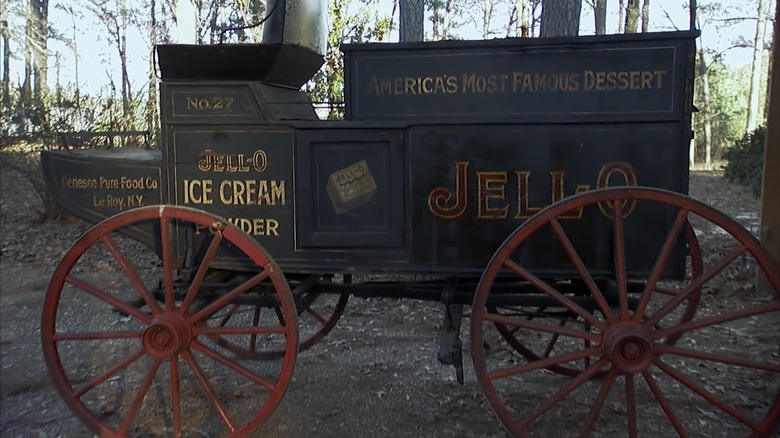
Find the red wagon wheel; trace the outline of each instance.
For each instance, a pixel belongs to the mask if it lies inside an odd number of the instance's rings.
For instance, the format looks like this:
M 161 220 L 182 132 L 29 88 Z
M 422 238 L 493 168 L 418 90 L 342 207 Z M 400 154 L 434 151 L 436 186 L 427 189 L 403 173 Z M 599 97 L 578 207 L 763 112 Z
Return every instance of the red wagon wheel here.
M 529 343 L 517 335 L 522 333 L 519 326 L 511 327 L 499 322 L 493 324 L 503 340 L 515 350 L 529 360 L 537 360 L 549 358 L 551 354 L 562 354 L 580 347 L 579 341 L 572 342 L 571 338 L 562 337 L 556 333 L 547 333 L 535 332 L 537 339 Z M 697 277 L 703 273 L 703 267 L 701 249 L 692 226 L 687 223 L 685 230 L 689 269 L 692 276 Z M 522 315 L 524 319 L 529 320 L 550 315 L 552 310 L 556 310 L 560 313 L 567 310 L 563 307 L 552 309 L 537 307 L 531 308 L 514 306 L 507 308 L 488 306 L 487 311 L 499 316 Z M 700 297 L 701 288 L 697 287 L 695 292 L 682 303 L 679 321 L 684 322 L 691 320 L 695 314 Z M 545 368 L 553 372 L 574 377 L 590 364 L 590 358 L 568 365 L 553 365 Z M 559 319 L 558 325 L 564 328 L 567 324 L 582 325 L 587 326 L 587 321 L 575 315 L 570 317 Z M 671 292 L 659 285 L 651 292 L 656 294 L 667 295 Z M 672 346 L 680 336 L 675 335 L 664 339 L 664 343 Z M 590 342 L 584 339 L 581 346 L 588 347 Z M 603 377 L 603 372 L 597 375 Z
M 298 343 L 297 317 L 290 289 L 278 267 L 256 241 L 220 218 L 198 210 L 173 206 L 151 206 L 120 213 L 94 226 L 71 247 L 55 271 L 48 288 L 43 310 L 41 332 L 44 356 L 53 381 L 68 407 L 95 433 L 102 437 L 163 436 L 211 436 L 244 437 L 265 422 L 280 402 L 292 378 Z M 259 289 L 275 302 L 287 325 L 212 327 L 204 323 L 204 319 Z M 284 342 L 284 359 L 277 362 L 239 362 L 210 339 L 231 334 L 273 336 Z M 217 254 L 233 257 L 259 268 L 231 290 L 217 295 L 203 292 L 203 280 Z M 194 233 L 211 233 L 212 238 L 191 283 L 181 283 L 179 276 L 178 246 Z M 148 249 L 120 234 L 131 227 L 158 235 L 157 249 Z
M 288 279 L 298 310 L 298 321 L 300 342 L 299 352 L 309 349 L 321 340 L 332 330 L 343 313 L 349 298 L 349 294 L 326 294 L 317 291 L 318 286 L 331 282 L 332 275 L 311 274 L 301 279 Z M 241 304 L 237 303 L 211 316 L 210 326 L 229 327 L 236 325 L 249 325 L 284 324 L 284 318 L 277 306 L 265 306 L 254 304 Z M 280 339 L 252 334 L 247 336 L 232 335 L 215 338 L 217 343 L 238 356 L 253 359 L 266 360 L 277 359 L 284 355 L 284 345 L 279 343 Z
M 635 436 L 643 429 L 655 436 L 770 436 L 780 419 L 780 359 L 776 351 L 780 341 L 780 267 L 752 235 L 727 216 L 683 195 L 656 189 L 622 187 L 587 192 L 558 202 L 530 218 L 503 243 L 486 268 L 474 299 L 471 326 L 471 350 L 476 374 L 490 404 L 506 428 L 515 436 L 564 436 L 567 431 L 576 436 Z M 584 323 L 560 324 L 561 317 L 491 314 L 486 307 L 495 281 L 512 274 L 538 289 L 539 294 Z M 586 295 L 575 295 L 540 279 L 519 261 L 528 251 L 529 242 L 537 242 L 544 235 L 551 251 L 560 249 L 587 288 Z M 611 274 L 615 287 L 613 300 L 597 280 L 608 273 L 588 265 L 594 244 L 591 238 L 566 231 L 571 225 L 562 220 L 578 210 L 587 218 L 611 211 L 607 223 L 614 268 Z M 526 358 L 512 350 L 483 349 L 487 329 L 497 324 L 519 329 L 515 336 L 557 335 L 566 339 L 568 349 L 537 358 Z M 689 262 L 686 275 L 665 278 L 687 220 L 709 237 L 702 271 L 698 275 Z M 647 246 L 648 221 L 642 215 L 661 209 L 675 219 L 663 238 Z M 636 257 L 649 257 L 650 264 L 639 292 L 630 286 L 641 274 L 631 270 Z M 754 280 L 756 268 L 768 279 L 768 291 L 741 286 Z M 551 374 L 547 369 L 560 366 L 579 370 L 570 377 Z M 690 313 L 686 301 L 698 297 L 696 316 Z M 625 248 L 644 248 L 644 254 L 630 254 Z M 598 310 L 586 311 L 588 302 Z

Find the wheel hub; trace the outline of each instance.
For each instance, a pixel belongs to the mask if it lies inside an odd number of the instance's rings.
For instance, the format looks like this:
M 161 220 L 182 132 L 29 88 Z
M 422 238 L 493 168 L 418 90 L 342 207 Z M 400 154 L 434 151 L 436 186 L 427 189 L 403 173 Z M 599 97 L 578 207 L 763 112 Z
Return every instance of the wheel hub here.
M 609 329 L 604 339 L 604 348 L 608 357 L 616 367 L 624 373 L 638 373 L 647 369 L 654 359 L 653 342 L 649 330 L 637 323 L 625 322 L 617 324 Z
M 154 318 L 143 334 L 143 344 L 148 353 L 152 356 L 160 359 L 164 359 L 172 357 L 187 348 L 192 338 L 192 334 L 190 326 L 183 316 L 173 313 L 162 313 Z

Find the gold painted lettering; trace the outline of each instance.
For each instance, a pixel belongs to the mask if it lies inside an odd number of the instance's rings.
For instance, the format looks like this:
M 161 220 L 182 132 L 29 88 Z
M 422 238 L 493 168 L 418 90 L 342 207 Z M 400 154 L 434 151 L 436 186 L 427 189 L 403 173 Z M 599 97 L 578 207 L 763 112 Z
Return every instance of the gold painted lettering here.
M 183 193 L 184 197 L 183 204 L 213 204 L 213 199 L 211 198 L 213 180 L 183 180 Z
M 427 198 L 428 208 L 434 216 L 446 219 L 454 219 L 459 217 L 464 214 L 468 206 L 467 187 L 467 171 L 469 162 L 465 161 L 454 161 L 455 169 L 455 200 L 452 205 L 448 205 L 453 197 L 452 192 L 446 188 L 442 187 L 438 187 L 432 190 Z
M 278 201 L 279 205 L 286 205 L 286 200 L 285 181 L 271 181 L 271 198 L 272 200 L 271 205 L 276 205 Z
M 505 205 L 501 207 L 490 207 L 490 199 L 505 200 L 505 191 L 507 180 L 507 176 L 506 172 L 490 171 L 477 171 L 478 188 L 478 212 L 477 217 L 483 219 L 506 219 L 509 206 Z
M 529 180 L 531 172 L 529 171 L 515 171 L 517 178 L 518 200 L 517 199 L 518 205 L 517 206 L 518 210 L 514 218 L 519 219 L 527 218 L 531 216 L 542 209 L 542 207 L 529 207 L 530 199 L 530 189 Z
M 404 93 L 407 94 L 417 94 L 417 82 L 414 78 L 410 77 L 406 77 L 405 80 L 405 86 Z
M 603 165 L 597 178 L 596 188 L 602 188 L 619 185 L 620 184 L 611 184 L 612 176 L 616 174 L 622 175 L 625 186 L 634 186 L 638 185 L 638 177 L 632 166 L 627 162 L 614 161 Z M 636 204 L 635 200 L 628 201 L 624 199 L 621 204 L 622 216 L 624 218 L 631 214 Z M 604 215 L 609 218 L 614 218 L 614 206 L 608 202 L 604 201 L 599 203 L 599 208 Z

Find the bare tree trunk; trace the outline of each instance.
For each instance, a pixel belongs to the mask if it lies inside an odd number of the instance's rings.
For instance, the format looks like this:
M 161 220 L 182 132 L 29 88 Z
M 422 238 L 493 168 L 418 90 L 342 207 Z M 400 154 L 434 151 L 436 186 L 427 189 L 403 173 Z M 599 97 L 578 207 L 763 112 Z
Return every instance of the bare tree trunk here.
M 68 11 L 70 12 L 72 28 L 72 39 L 70 44 L 69 44 L 72 51 L 74 64 L 75 98 L 75 107 L 80 109 L 80 94 L 79 57 L 80 59 L 77 43 L 77 34 L 78 28 L 72 7 L 68 7 Z
M 649 22 L 650 4 L 650 0 L 644 0 L 642 5 L 641 18 L 641 30 L 644 34 L 644 32 L 648 32 Z
M 515 0 L 515 4 L 518 9 L 518 20 L 517 22 L 518 26 L 516 34 L 519 37 L 529 37 L 530 33 L 530 24 L 528 18 L 528 4 L 526 0 Z
M 48 31 L 48 0 L 30 0 L 29 6 L 28 27 L 28 38 L 30 38 L 31 48 L 30 53 L 33 79 L 32 84 L 32 88 L 33 96 L 39 106 L 42 102 L 43 96 L 45 93 L 47 85 L 47 63 L 48 55 L 47 51 Z
M 594 9 L 594 22 L 595 30 L 597 35 L 601 35 L 606 34 L 606 0 L 595 0 Z
M 152 139 L 157 139 L 159 131 L 159 118 L 157 112 L 158 105 L 157 92 L 157 82 L 155 61 L 156 57 L 151 55 L 149 65 L 147 103 L 146 111 L 147 123 Z M 157 43 L 157 37 L 158 31 L 157 26 L 156 0 L 150 0 L 150 31 L 149 38 L 151 47 L 154 51 Z
M 705 165 L 708 170 L 711 166 L 712 132 L 711 121 L 709 112 L 710 104 L 710 93 L 708 77 L 708 66 L 705 57 L 703 46 L 700 38 L 698 41 L 699 70 L 699 74 L 701 78 L 702 100 L 702 106 L 699 112 L 699 117 L 703 124 L 704 137 L 703 140 L 705 151 Z
M 626 11 L 625 33 L 636 33 L 638 29 L 639 15 L 639 0 L 628 0 Z
M 775 51 L 775 47 L 778 42 L 773 38 L 769 48 L 769 54 L 767 58 L 767 65 L 766 72 L 767 70 L 766 87 L 766 97 L 764 101 L 764 105 L 762 113 L 764 118 L 768 117 L 769 112 L 770 96 L 770 91 L 772 88 L 772 75 L 773 59 Z M 780 12 L 780 3 L 777 7 Z M 776 24 L 776 26 L 780 26 L 780 25 Z
M 542 0 L 542 12 L 541 37 L 562 36 L 574 36 L 578 35 L 582 0 Z
M 108 35 L 116 50 L 120 61 L 121 83 L 121 91 L 123 115 L 128 116 L 131 112 L 131 87 L 128 74 L 127 37 L 128 12 L 126 8 L 125 0 L 121 0 L 117 11 L 108 8 L 107 4 L 99 0 L 91 0 L 93 10 L 103 22 L 107 29 Z
M 482 39 L 488 39 L 492 34 L 492 22 L 494 17 L 497 0 L 478 0 L 474 2 L 474 7 L 478 8 L 481 13 L 481 23 L 479 23 L 481 28 Z
M 423 41 L 423 27 L 424 5 L 423 0 L 400 0 L 399 41 L 404 42 Z
M 2 90 L 0 100 L 3 107 L 7 108 L 11 105 L 10 94 L 10 65 L 9 65 L 11 53 L 9 44 L 10 40 L 10 33 L 7 21 L 4 20 L 0 23 L 2 35 L 2 46 L 3 44 L 2 57 L 3 64 L 2 73 Z M 2 7 L 3 8 L 2 13 L 5 18 L 7 15 L 6 4 L 4 1 Z
M 753 44 L 753 56 L 751 66 L 751 80 L 749 90 L 749 94 L 747 114 L 746 132 L 751 132 L 756 129 L 759 124 L 759 105 L 760 87 L 762 72 L 762 58 L 764 47 L 764 36 L 766 28 L 765 0 L 758 0 L 756 29 Z
M 127 57 L 127 43 L 126 28 L 124 25 L 121 30 L 122 32 L 121 38 L 119 44 L 119 51 L 121 67 L 122 81 L 122 90 L 123 112 L 123 116 L 128 116 L 131 111 L 131 96 L 130 98 L 131 87 L 129 79 L 129 75 L 127 65 L 128 62 Z
M 458 0 L 444 0 L 444 11 L 441 17 L 442 23 L 440 30 L 441 32 L 442 38 L 449 39 L 452 35 L 453 15 L 456 11 L 456 7 L 455 2 Z
M 625 27 L 625 23 L 624 19 L 625 15 L 625 7 L 624 0 L 619 0 L 619 4 L 618 25 L 618 33 L 624 33 Z
M 25 75 L 21 93 L 22 107 L 28 110 L 27 118 L 34 126 L 45 127 L 46 123 L 46 112 L 43 106 L 43 98 L 46 88 L 47 70 L 48 8 L 48 0 L 29 0 L 26 30 L 25 53 Z

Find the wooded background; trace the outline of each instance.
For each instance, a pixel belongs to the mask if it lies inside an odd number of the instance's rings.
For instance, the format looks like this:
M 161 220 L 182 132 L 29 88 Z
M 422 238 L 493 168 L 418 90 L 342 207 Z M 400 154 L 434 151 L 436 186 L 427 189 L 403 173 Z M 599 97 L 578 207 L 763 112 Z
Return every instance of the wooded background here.
M 709 168 L 717 165 L 728 150 L 765 123 L 774 0 L 702 0 L 688 2 L 684 0 L 322 0 L 329 2 L 329 31 L 326 64 L 305 88 L 325 118 L 338 118 L 342 116 L 343 78 L 340 44 L 377 41 L 465 39 L 646 32 L 689 28 L 689 21 L 669 12 L 671 7 L 694 7 L 694 24 L 703 34 L 697 41 L 695 104 L 700 111 L 694 115 L 695 136 L 690 152 L 691 165 Z M 264 16 L 266 4 L 259 0 L 0 0 L 2 23 L 2 77 L 0 134 L 3 146 L 61 132 L 88 131 L 149 131 L 153 145 L 159 132 L 158 78 L 152 54 L 154 45 L 176 42 L 176 26 L 187 15 L 194 16 L 198 43 L 239 42 L 260 42 L 261 27 L 224 33 L 226 29 L 258 22 Z M 724 62 L 734 50 L 753 52 L 744 64 Z M 748 35 L 732 32 L 738 25 L 755 31 Z M 721 42 L 717 47 L 709 45 L 717 36 Z

